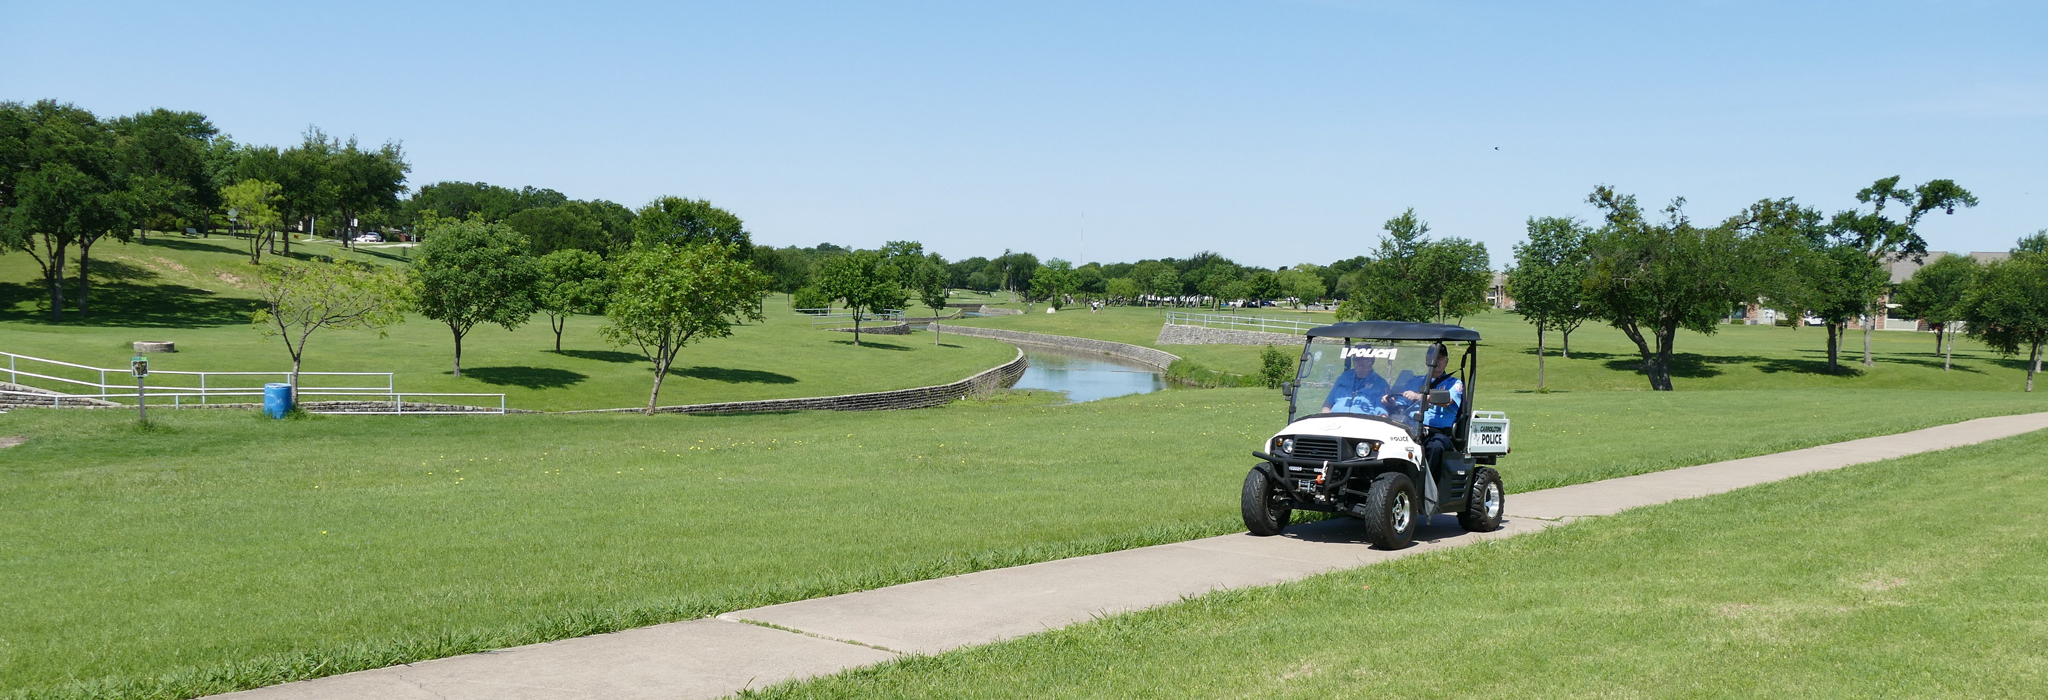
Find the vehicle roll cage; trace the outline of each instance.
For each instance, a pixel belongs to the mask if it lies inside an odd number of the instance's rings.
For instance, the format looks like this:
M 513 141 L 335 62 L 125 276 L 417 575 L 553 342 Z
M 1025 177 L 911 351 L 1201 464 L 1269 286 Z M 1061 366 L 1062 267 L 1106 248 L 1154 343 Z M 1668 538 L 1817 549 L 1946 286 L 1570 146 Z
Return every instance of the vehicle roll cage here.
M 1308 352 L 1314 338 L 1339 338 L 1347 340 L 1389 340 L 1428 341 L 1465 344 L 1465 350 L 1455 370 L 1447 370 L 1447 374 L 1458 378 L 1464 389 L 1460 402 L 1460 414 L 1452 435 L 1456 449 L 1466 451 L 1471 424 L 1472 408 L 1477 367 L 1476 345 L 1482 339 L 1477 331 L 1457 325 L 1390 321 L 1356 321 L 1329 325 L 1310 329 L 1297 368 L 1297 379 L 1308 361 Z M 1347 413 L 1343 414 L 1315 414 L 1301 417 L 1295 420 L 1339 415 L 1353 418 L 1374 419 L 1395 423 L 1389 419 Z M 1290 406 L 1296 398 L 1289 396 Z M 1419 425 L 1411 430 L 1419 432 Z

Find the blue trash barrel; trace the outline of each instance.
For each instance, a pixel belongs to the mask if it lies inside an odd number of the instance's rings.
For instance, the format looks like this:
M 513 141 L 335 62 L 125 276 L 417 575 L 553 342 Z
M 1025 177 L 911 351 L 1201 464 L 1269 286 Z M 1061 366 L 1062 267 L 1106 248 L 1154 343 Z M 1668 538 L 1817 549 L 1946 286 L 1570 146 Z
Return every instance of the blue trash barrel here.
M 268 416 L 275 419 L 281 419 L 293 406 L 290 383 L 265 383 L 264 390 L 263 412 Z

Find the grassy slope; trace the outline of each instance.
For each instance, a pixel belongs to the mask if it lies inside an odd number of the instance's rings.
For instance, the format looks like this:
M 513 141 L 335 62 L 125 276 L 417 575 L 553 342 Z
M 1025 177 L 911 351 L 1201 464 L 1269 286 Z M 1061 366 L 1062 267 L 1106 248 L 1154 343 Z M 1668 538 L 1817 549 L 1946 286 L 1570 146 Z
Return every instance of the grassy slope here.
M 1867 371 L 1860 367 L 1861 335 L 1852 335 L 1843 355 L 1845 375 L 1824 374 L 1826 336 L 1823 329 L 1724 325 L 1712 336 L 1682 330 L 1675 349 L 1674 386 L 1680 390 L 1826 388 L 1924 388 L 2017 391 L 2024 385 L 2024 364 L 2020 358 L 2004 358 L 1967 339 L 1958 340 L 1954 371 L 1943 372 L 1931 333 L 1881 331 L 1873 334 L 1873 350 L 1879 365 Z M 1164 317 L 1160 309 L 1114 307 L 1099 315 L 1079 311 L 962 320 L 963 324 L 1082 336 L 1155 347 L 1225 371 L 1249 374 L 1257 370 L 1260 347 L 1154 345 Z M 1573 356 L 1567 360 L 1556 356 L 1558 337 L 1550 333 L 1546 372 L 1548 388 L 1559 391 L 1648 390 L 1647 380 L 1638 373 L 1640 362 L 1635 346 L 1613 328 L 1590 323 L 1572 336 Z M 1483 400 L 1494 391 L 1527 391 L 1536 388 L 1535 331 L 1517 315 L 1491 311 L 1464 320 L 1483 335 L 1479 389 Z M 1253 315 L 1332 322 L 1331 315 L 1267 310 Z
M 145 684 L 170 676 L 184 690 L 217 690 L 302 676 L 316 659 L 327 673 L 666 620 L 983 568 L 1237 530 L 1235 492 L 1255 446 L 1282 416 L 1273 391 L 1177 390 L 1069 406 L 964 404 L 932 411 L 711 417 L 666 416 L 354 417 L 268 423 L 243 413 L 165 413 L 160 431 L 136 431 L 125 412 L 18 411 L 0 417 L 0 433 L 31 436 L 24 446 L 0 450 L 0 539 L 9 542 L 9 566 L 0 569 L 0 672 L 8 687 L 45 687 L 73 677 Z M 1514 488 L 1580 481 L 1900 430 L 1970 416 L 2031 410 L 2030 398 L 2009 393 L 1811 391 L 1510 395 L 1501 399 L 1518 415 L 1517 454 L 1502 466 Z
M 2048 673 L 2048 476 L 2041 470 L 2048 434 L 2038 433 L 1984 445 L 1852 468 L 1578 523 L 1523 537 L 1426 555 L 1275 587 L 1228 592 L 999 644 L 899 662 L 751 695 L 771 698 L 1250 697 L 1273 698 L 1380 697 L 2038 697 Z
M 49 323 L 33 263 L 24 255 L 0 256 L 0 350 L 101 367 L 124 367 L 135 340 L 175 340 L 181 352 L 152 357 L 153 370 L 251 371 L 289 369 L 289 358 L 279 340 L 263 340 L 247 322 L 254 292 L 246 259 L 230 241 L 173 238 L 142 245 L 100 245 L 95 251 L 98 286 L 93 293 L 95 313 L 90 322 Z M 395 372 L 397 387 L 404 391 L 504 393 L 512 407 L 545 410 L 644 406 L 651 383 L 650 366 L 635 350 L 610 347 L 597 335 L 603 319 L 583 316 L 569 322 L 561 355 L 552 351 L 554 339 L 543 315 L 513 332 L 492 325 L 476 328 L 465 342 L 464 377 L 452 377 L 452 339 L 446 327 L 415 315 L 382 338 L 372 331 L 319 331 L 311 342 L 305 370 Z M 768 300 L 765 323 L 736 328 L 733 336 L 686 347 L 662 392 L 663 405 L 842 394 L 948 383 L 1010 360 L 1016 351 L 1002 343 L 962 337 L 935 348 L 929 336 L 864 336 L 871 344 L 854 348 L 850 334 L 814 332 L 808 319 L 788 313 L 784 296 Z M 296 245 L 295 251 L 334 251 L 332 244 Z

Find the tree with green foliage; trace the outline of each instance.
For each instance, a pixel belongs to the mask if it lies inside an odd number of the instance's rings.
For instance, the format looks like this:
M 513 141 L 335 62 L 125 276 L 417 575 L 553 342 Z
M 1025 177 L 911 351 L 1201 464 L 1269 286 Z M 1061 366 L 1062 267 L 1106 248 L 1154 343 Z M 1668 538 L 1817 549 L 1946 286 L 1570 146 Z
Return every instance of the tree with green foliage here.
M 936 321 L 939 316 L 943 315 L 948 300 L 947 287 L 947 271 L 941 259 L 936 253 L 915 261 L 909 276 L 910 288 L 914 291 L 921 302 L 933 311 L 934 321 L 930 326 L 934 333 L 934 345 L 939 345 L 939 325 Z
M 518 212 L 536 208 L 557 207 L 570 201 L 564 194 L 553 190 L 528 186 L 517 190 L 481 182 L 459 182 L 443 181 L 422 186 L 403 206 L 402 218 L 417 225 L 431 218 L 465 220 L 478 216 L 487 222 L 503 222 Z M 630 222 L 631 212 L 623 206 L 608 202 L 602 202 L 625 213 L 625 220 Z
M 772 281 L 753 267 L 745 247 L 707 240 L 683 244 L 658 243 L 637 245 L 619 257 L 614 266 L 617 290 L 606 306 L 607 324 L 601 333 L 616 345 L 637 347 L 654 366 L 654 381 L 644 413 L 653 415 L 663 382 L 680 350 L 692 342 L 730 336 L 732 326 L 743 320 L 762 320 L 760 301 Z
M 338 237 L 346 245 L 353 245 L 353 238 L 361 232 L 360 220 L 374 211 L 391 211 L 399 208 L 399 195 L 406 190 L 405 182 L 411 166 L 406 162 L 401 148 L 396 142 L 388 142 L 376 148 L 364 148 L 353 137 L 329 148 L 326 175 L 332 185 L 332 204 L 339 220 Z
M 1558 330 L 1567 335 L 1588 317 L 1589 308 L 1583 299 L 1585 281 L 1590 269 L 1590 254 L 1586 244 L 1592 230 L 1572 217 L 1530 217 L 1526 223 L 1526 240 L 1514 247 L 1515 264 L 1507 271 L 1507 293 L 1514 299 L 1517 313 L 1536 327 L 1538 359 L 1538 391 L 1545 389 L 1546 330 Z
M 1143 287 L 1135 280 L 1129 277 L 1118 277 L 1109 279 L 1105 283 L 1106 295 L 1111 299 L 1121 301 L 1127 304 L 1143 295 Z
M 540 275 L 534 260 L 527 253 L 530 244 L 517 231 L 501 223 L 488 223 L 479 217 L 460 222 L 429 217 L 421 228 L 423 239 L 412 267 L 411 290 L 420 315 L 444 323 L 450 329 L 454 343 L 453 375 L 460 379 L 463 339 L 478 323 L 493 323 L 511 331 L 530 319 L 535 309 L 534 294 Z
M 815 310 L 821 314 L 829 312 L 829 307 L 833 298 L 817 286 L 805 286 L 792 293 L 790 302 L 792 310 Z
M 613 290 L 610 272 L 603 259 L 594 252 L 575 248 L 563 248 L 538 257 L 538 284 L 535 290 L 535 306 L 548 316 L 555 338 L 554 352 L 561 353 L 561 341 L 568 318 L 576 314 L 604 314 L 605 305 Z
M 1254 273 L 1244 280 L 1240 291 L 1247 300 L 1253 302 L 1262 302 L 1280 299 L 1286 292 L 1278 275 L 1270 271 L 1262 270 Z
M 251 265 L 261 264 L 261 257 L 270 240 L 275 236 L 282 219 L 277 203 L 281 188 L 278 184 L 268 181 L 251 179 L 242 181 L 222 190 L 221 195 L 224 205 L 228 207 L 231 225 L 247 227 L 250 233 L 248 242 Z
M 1905 259 L 1922 260 L 1927 251 L 1926 242 L 1917 231 L 1917 225 L 1926 214 L 1937 211 L 1952 215 L 1957 207 L 1975 207 L 1979 201 L 1974 195 L 1947 179 L 1930 180 L 1909 190 L 1899 187 L 1900 176 L 1881 178 L 1856 194 L 1857 201 L 1873 207 L 1868 213 L 1853 210 L 1837 213 L 1830 223 L 1835 238 L 1880 262 Z M 1869 368 L 1875 364 L 1870 345 L 1871 335 L 1884 311 L 1878 304 L 1885 290 L 1881 285 L 1864 303 L 1863 365 Z M 1895 220 L 1885 214 L 1887 203 L 1894 203 L 1906 210 L 1903 219 Z M 1851 266 L 1844 283 L 1853 283 L 1862 272 L 1859 266 Z
M 1908 315 L 1927 321 L 1935 332 L 1938 350 L 1944 357 L 1944 372 L 1952 366 L 1953 326 L 1962 319 L 1972 290 L 1983 268 L 1968 255 L 1946 255 L 1922 267 L 1895 291 L 1894 299 Z
M 1075 290 L 1078 280 L 1071 262 L 1058 258 L 1051 258 L 1044 263 L 1032 280 L 1032 295 L 1037 298 L 1044 299 L 1056 310 L 1064 307 L 1067 295 Z
M 2027 356 L 2025 391 L 2032 392 L 2035 376 L 2040 370 L 2043 344 L 2048 341 L 2048 254 L 2026 252 L 2024 243 L 2011 259 L 1994 262 L 1984 267 L 1968 295 L 1962 314 L 1967 334 L 1982 341 L 1999 353 L 2009 356 L 2019 354 L 2023 348 Z M 2040 242 L 2048 243 L 2048 236 Z
M 1424 248 L 1420 257 L 1424 297 L 1429 299 L 1434 310 L 1434 321 L 1444 323 L 1454 318 L 1458 319 L 1486 308 L 1485 296 L 1493 278 L 1489 254 L 1483 243 L 1461 238 L 1453 237 L 1429 242 Z
M 900 309 L 907 301 L 901 272 L 878 251 L 856 251 L 825 261 L 814 275 L 816 284 L 829 298 L 841 301 L 854 319 L 854 345 L 861 346 L 860 325 L 869 314 L 881 314 Z
M 1433 314 L 1434 306 L 1423 287 L 1422 254 L 1428 243 L 1429 225 L 1416 216 L 1411 208 L 1383 223 L 1383 235 L 1370 261 L 1358 271 L 1349 299 L 1340 306 L 1336 316 L 1340 320 L 1384 320 L 1418 322 L 1427 321 Z
M 1459 238 L 1432 240 L 1428 235 L 1430 228 L 1411 208 L 1383 224 L 1384 233 L 1372 259 L 1354 274 L 1344 303 L 1340 305 L 1337 315 L 1340 320 L 1443 321 L 1475 312 L 1485 306 L 1484 294 L 1491 281 L 1490 261 L 1483 244 Z
M 714 206 L 707 200 L 694 200 L 664 195 L 641 207 L 633 221 L 636 245 L 684 245 L 709 242 L 721 245 L 751 247 L 750 238 L 738 216 Z
M 579 202 L 570 202 L 559 206 L 528 209 L 517 212 L 506 219 L 505 223 L 529 239 L 532 255 L 543 256 L 562 250 L 582 250 L 601 256 L 611 253 L 614 243 L 609 239 L 602 221 L 587 205 Z
M 100 237 L 112 233 L 126 236 L 126 223 L 135 220 L 136 205 L 119 180 L 118 146 L 108 125 L 86 110 L 47 99 L 30 105 L 0 102 L 0 248 L 28 253 L 40 266 L 50 299 L 50 319 L 62 319 L 67 259 L 73 246 L 85 248 Z M 83 289 L 88 277 L 82 261 L 79 275 Z
M 1299 359 L 1277 349 L 1271 345 L 1266 345 L 1261 354 L 1260 381 L 1266 388 L 1277 388 L 1283 383 L 1294 379 Z
M 1278 273 L 1281 295 L 1295 299 L 1295 305 L 1298 309 L 1304 304 L 1317 302 L 1328 292 L 1323 277 L 1311 269 L 1301 269 L 1318 267 L 1311 265 L 1302 265 L 1292 269 Z
M 300 371 L 310 335 L 321 329 L 371 329 L 380 331 L 402 321 L 407 306 L 405 277 L 397 268 L 346 261 L 305 262 L 288 259 L 273 259 L 259 266 L 261 306 L 253 313 L 252 322 L 264 338 L 281 337 L 293 364 L 288 384 L 296 401 Z
M 1623 195 L 1603 184 L 1586 201 L 1604 211 L 1606 223 L 1587 240 L 1591 263 L 1585 284 L 1586 298 L 1593 318 L 1604 320 L 1623 332 L 1637 347 L 1653 391 L 1672 391 L 1671 364 L 1677 330 L 1681 328 L 1711 335 L 1731 307 L 1753 300 L 1757 295 L 1745 258 L 1749 251 L 1742 237 L 1729 227 L 1698 228 L 1682 212 L 1683 198 L 1676 199 L 1665 210 L 1662 222 L 1646 217 L 1633 195 Z

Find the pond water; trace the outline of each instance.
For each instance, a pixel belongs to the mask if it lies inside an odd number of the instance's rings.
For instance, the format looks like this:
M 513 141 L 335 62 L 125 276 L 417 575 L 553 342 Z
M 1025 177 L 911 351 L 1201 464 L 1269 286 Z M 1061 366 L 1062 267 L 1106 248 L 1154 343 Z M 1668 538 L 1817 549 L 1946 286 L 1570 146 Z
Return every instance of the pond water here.
M 1168 384 L 1157 367 L 1100 354 L 1070 352 L 1030 346 L 1022 346 L 1029 365 L 1014 389 L 1040 389 L 1065 392 L 1070 402 L 1083 402 L 1123 395 L 1155 392 L 1167 388 Z

